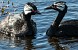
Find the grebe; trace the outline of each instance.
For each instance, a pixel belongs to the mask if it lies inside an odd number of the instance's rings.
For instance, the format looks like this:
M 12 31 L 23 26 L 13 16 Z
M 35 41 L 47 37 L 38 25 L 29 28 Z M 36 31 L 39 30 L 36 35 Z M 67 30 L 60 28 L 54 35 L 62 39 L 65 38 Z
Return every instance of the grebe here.
M 67 12 L 67 8 L 68 8 L 66 4 L 66 2 L 62 1 L 58 1 L 60 2 L 57 2 L 46 8 L 44 9 L 53 9 L 57 11 L 58 11 L 58 15 L 55 20 L 54 22 L 47 31 L 46 34 L 49 36 L 54 37 L 52 36 L 56 37 L 54 36 L 59 37 L 65 37 L 63 36 L 68 37 L 73 37 L 78 36 L 78 20 L 70 20 L 62 22 L 61 22 L 63 18 Z
M 10 36 L 14 35 L 20 37 L 21 36 L 34 35 L 36 32 L 36 24 L 31 18 L 31 16 L 36 14 L 40 14 L 40 13 L 37 9 L 37 8 L 33 3 L 29 2 L 25 4 L 24 8 L 23 13 L 19 14 L 9 14 L 5 19 L 1 21 L 0 26 L 0 32 L 5 34 L 8 35 L 12 35 Z

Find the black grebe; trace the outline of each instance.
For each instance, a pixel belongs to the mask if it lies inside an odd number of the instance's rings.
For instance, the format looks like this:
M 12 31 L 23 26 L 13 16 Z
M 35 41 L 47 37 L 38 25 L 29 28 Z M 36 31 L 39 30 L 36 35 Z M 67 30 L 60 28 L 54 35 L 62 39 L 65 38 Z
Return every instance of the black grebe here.
M 54 36 L 59 37 L 65 37 L 63 36 L 67 37 L 78 36 L 78 20 L 70 20 L 62 22 L 61 22 L 63 18 L 67 12 L 67 7 L 66 2 L 62 1 L 58 1 L 60 2 L 57 2 L 50 6 L 44 9 L 53 9 L 57 11 L 59 12 L 57 13 L 59 13 L 54 22 L 47 31 L 46 33 L 47 35 L 52 37 L 52 36 L 56 37 Z
M 9 14 L 5 19 L 1 21 L 0 26 L 0 32 L 5 34 L 10 35 L 12 34 L 16 36 L 20 36 L 33 35 L 36 33 L 36 23 L 31 19 L 31 15 L 40 14 L 40 13 L 37 9 L 37 8 L 33 3 L 29 2 L 25 4 L 23 13 L 21 14 Z

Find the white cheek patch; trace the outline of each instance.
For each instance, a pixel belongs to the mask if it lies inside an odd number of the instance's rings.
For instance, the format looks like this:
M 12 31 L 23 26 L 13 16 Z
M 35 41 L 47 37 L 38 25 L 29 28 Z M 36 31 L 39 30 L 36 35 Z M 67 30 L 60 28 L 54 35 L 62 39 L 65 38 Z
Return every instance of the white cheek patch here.
M 58 10 L 59 8 L 62 12 L 64 10 L 65 6 L 66 5 L 62 5 L 58 6 Z
M 32 12 L 30 11 L 34 9 L 33 8 L 26 4 L 24 7 L 24 13 L 27 14 Z
M 31 11 L 26 11 L 24 10 L 25 15 L 26 14 L 31 13 Z
M 62 11 L 63 11 L 65 7 L 64 3 L 59 3 L 55 4 L 55 3 L 53 4 L 58 6 L 56 7 L 61 10 Z

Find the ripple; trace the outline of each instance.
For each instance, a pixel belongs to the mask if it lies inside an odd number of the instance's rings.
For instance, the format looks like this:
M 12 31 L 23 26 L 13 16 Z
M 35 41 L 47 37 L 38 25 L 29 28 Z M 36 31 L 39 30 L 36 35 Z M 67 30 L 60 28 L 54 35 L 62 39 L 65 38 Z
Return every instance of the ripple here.
M 1 15 L 1 7 L 4 7 L 5 8 L 5 12 L 4 13 L 8 12 L 13 13 L 17 14 L 15 13 L 21 13 L 23 11 L 23 7 L 25 3 L 30 2 L 34 3 L 38 8 L 38 9 L 42 14 L 41 15 L 37 15 L 33 16 L 32 17 L 36 23 L 37 25 L 37 33 L 35 37 L 37 37 L 35 39 L 31 38 L 27 38 L 23 40 L 24 39 L 18 39 L 14 38 L 16 39 L 6 37 L 1 35 L 0 36 L 0 49 L 3 50 L 18 50 L 16 49 L 21 50 L 58 50 L 56 49 L 60 50 L 57 48 L 61 48 L 66 47 L 70 49 L 68 50 L 77 50 L 78 49 L 78 45 L 77 41 L 76 43 L 62 44 L 58 44 L 56 45 L 55 41 L 54 43 L 52 39 L 50 39 L 50 42 L 47 36 L 46 38 L 46 32 L 47 30 L 53 22 L 56 17 L 58 13 L 59 12 L 57 12 L 53 10 L 44 10 L 44 8 L 50 5 L 57 0 L 29 0 L 31 1 L 27 0 L 19 0 L 21 1 L 17 0 L 10 0 L 10 4 L 7 4 L 7 0 L 3 0 L 5 2 L 3 3 L 2 4 L 2 0 L 1 0 L 0 3 L 0 21 L 5 18 L 8 14 L 4 15 Z M 74 19 L 78 19 L 78 0 L 70 0 L 72 1 L 68 0 L 66 1 L 68 6 L 68 11 L 63 19 L 63 21 Z M 14 3 L 13 7 L 12 4 L 12 3 Z M 62 40 L 61 40 L 62 42 L 64 41 Z M 5 7 L 8 6 L 10 7 Z M 58 46 L 59 45 L 61 46 Z M 64 47 L 61 47 L 62 46 Z

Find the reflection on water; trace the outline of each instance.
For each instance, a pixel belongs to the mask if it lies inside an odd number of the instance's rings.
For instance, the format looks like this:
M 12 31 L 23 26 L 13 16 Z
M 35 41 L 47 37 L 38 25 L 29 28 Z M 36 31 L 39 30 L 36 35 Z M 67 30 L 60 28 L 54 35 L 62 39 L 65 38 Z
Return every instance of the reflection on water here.
M 20 39 L 19 37 L 9 37 L 3 34 L 0 34 L 0 41 L 2 41 L 1 43 L 4 43 L 4 44 L 1 44 L 4 45 L 4 46 L 0 47 L 1 48 L 5 49 L 8 46 L 8 49 L 11 49 L 11 48 L 16 48 L 16 49 L 19 48 L 19 49 L 24 49 L 24 50 L 32 50 L 32 48 L 34 48 L 32 40 L 36 38 L 34 36 L 29 36 L 29 37 L 21 37 Z M 5 47 L 5 46 L 7 46 Z M 3 41 L 2 40 L 3 40 Z M 0 45 L 1 46 L 1 45 Z M 10 48 L 9 48 L 10 47 Z
M 52 10 L 46 10 L 45 12 L 44 8 L 47 6 L 52 4 L 53 2 L 58 1 L 60 0 L 29 0 L 31 1 L 27 0 L 19 0 L 21 1 L 17 0 L 10 0 L 9 5 L 7 1 L 9 0 L 0 0 L 0 17 L 0 21 L 6 17 L 8 15 L 7 12 L 14 13 L 12 14 L 21 13 L 23 11 L 23 7 L 25 3 L 29 2 L 33 2 L 38 8 L 38 10 L 43 14 L 39 15 L 36 15 L 32 17 L 35 22 L 36 22 L 37 26 L 37 32 L 36 36 L 32 37 L 34 36 L 22 38 L 10 37 L 5 36 L 7 35 L 0 34 L 0 50 L 78 50 L 78 38 L 67 38 L 66 40 L 66 37 L 62 38 L 63 39 L 59 38 L 53 38 L 55 37 L 51 38 L 46 37 L 46 31 L 53 22 L 56 17 L 58 13 L 56 11 Z M 69 1 L 71 0 L 66 0 L 68 7 L 68 11 L 65 16 L 63 20 L 63 21 L 73 19 L 78 19 L 78 0 L 73 0 Z M 5 9 L 4 8 L 5 12 L 4 10 L 4 15 L 1 15 L 2 14 L 1 10 L 3 6 Z M 1 2 L 4 1 L 4 3 Z M 63 1 L 65 0 L 61 0 Z
M 64 37 L 57 38 L 59 37 L 55 38 L 57 37 L 52 37 L 48 38 L 48 40 L 49 44 L 55 48 L 55 50 L 77 50 L 78 44 L 78 37 L 70 37 L 62 38 Z
M 54 46 L 55 50 L 68 50 L 70 49 L 66 46 L 61 46 L 63 45 L 59 44 L 59 38 L 53 37 L 52 38 L 48 38 L 48 42 L 49 42 L 51 46 Z
M 32 41 L 34 37 L 29 37 L 25 38 L 25 48 L 23 49 L 28 50 L 32 50 L 34 48 L 33 43 Z

